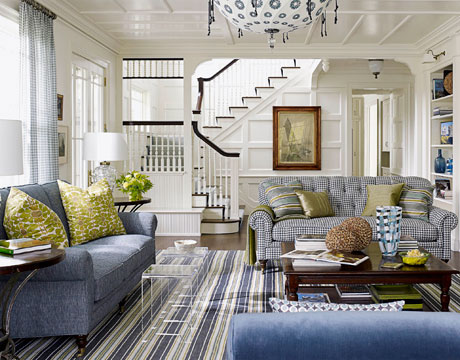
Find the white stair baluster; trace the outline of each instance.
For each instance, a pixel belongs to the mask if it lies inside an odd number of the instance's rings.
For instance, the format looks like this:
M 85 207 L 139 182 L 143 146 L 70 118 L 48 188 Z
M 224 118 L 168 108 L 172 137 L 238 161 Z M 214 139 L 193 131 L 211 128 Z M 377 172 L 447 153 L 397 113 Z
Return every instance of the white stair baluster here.
M 219 168 L 220 172 L 219 189 L 219 205 L 222 206 L 223 204 L 223 188 L 222 190 L 223 185 L 222 176 L 223 176 L 222 169 L 222 157 L 220 154 L 219 159 Z
M 214 180 L 213 183 L 214 188 L 213 201 L 214 206 L 218 205 L 217 204 L 217 193 L 218 189 L 217 184 L 217 176 L 216 159 L 217 153 L 215 150 L 213 153 L 214 162 L 213 169 Z
M 224 176 L 225 184 L 225 190 L 224 194 L 225 202 L 225 213 L 228 219 L 229 218 L 230 218 L 229 199 L 228 177 L 228 168 L 229 170 L 228 161 L 228 157 L 225 157 L 225 178 Z
M 202 164 L 203 170 L 202 168 L 203 182 L 203 193 L 206 193 L 207 191 L 207 180 L 206 175 L 207 177 L 206 164 L 207 166 L 206 159 L 206 147 L 205 143 L 202 143 L 202 145 L 200 148 L 202 156 Z

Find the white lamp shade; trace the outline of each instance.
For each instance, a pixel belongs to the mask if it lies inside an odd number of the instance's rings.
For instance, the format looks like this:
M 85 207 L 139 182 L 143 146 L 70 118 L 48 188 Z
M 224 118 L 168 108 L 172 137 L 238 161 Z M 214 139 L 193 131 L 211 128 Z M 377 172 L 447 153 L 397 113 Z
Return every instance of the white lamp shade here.
M 128 155 L 127 138 L 125 134 L 119 133 L 99 132 L 101 133 L 85 133 L 83 141 L 83 160 L 100 161 L 122 161 L 128 159 Z
M 425 53 L 423 57 L 423 61 L 422 62 L 423 64 L 434 63 L 436 61 L 432 54 L 428 53 Z
M 0 144 L 0 175 L 9 176 L 23 174 L 23 153 L 22 130 L 22 122 L 17 120 L 0 120 L 0 131 L 1 137 Z
M 376 73 L 380 73 L 382 71 L 384 63 L 384 60 L 380 59 L 372 59 L 370 60 L 369 61 L 369 67 L 370 71 L 374 74 Z

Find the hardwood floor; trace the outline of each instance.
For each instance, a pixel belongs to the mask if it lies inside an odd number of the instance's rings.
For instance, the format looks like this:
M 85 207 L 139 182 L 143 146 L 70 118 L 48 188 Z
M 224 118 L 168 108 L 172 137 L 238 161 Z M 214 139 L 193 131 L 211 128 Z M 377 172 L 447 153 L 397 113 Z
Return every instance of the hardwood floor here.
M 207 247 L 211 250 L 245 250 L 247 234 L 247 223 L 248 217 L 245 215 L 240 232 L 236 234 L 222 235 L 203 235 L 200 237 L 156 237 L 156 246 L 158 250 L 164 249 L 171 246 L 174 246 L 174 241 L 181 239 L 191 239 L 198 240 L 198 246 L 202 246 Z M 454 251 L 453 250 L 449 265 L 460 271 L 460 252 Z
M 202 246 L 207 247 L 211 250 L 245 250 L 246 246 L 246 241 L 247 221 L 249 217 L 245 216 L 241 228 L 240 232 L 235 234 L 221 235 L 203 235 L 200 237 L 168 237 L 162 236 L 156 237 L 156 248 L 159 250 L 164 249 L 171 246 L 174 246 L 174 241 L 181 239 L 191 239 L 198 240 L 198 246 Z

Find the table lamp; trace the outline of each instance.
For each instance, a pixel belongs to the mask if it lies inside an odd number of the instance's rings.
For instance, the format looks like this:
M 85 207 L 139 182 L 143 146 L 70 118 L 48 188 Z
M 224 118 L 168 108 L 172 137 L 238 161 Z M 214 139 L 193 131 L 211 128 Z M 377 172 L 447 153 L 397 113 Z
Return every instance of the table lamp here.
M 115 161 L 123 161 L 128 159 L 128 152 L 127 139 L 126 135 L 121 133 L 101 132 L 96 132 L 92 133 L 85 133 L 83 140 L 83 159 L 90 161 L 99 161 L 100 165 L 93 170 L 92 181 L 95 182 L 105 178 L 113 191 L 117 175 L 116 169 L 110 165 L 110 162 Z
M 2 139 L 0 142 L 0 176 L 4 176 L 19 175 L 23 174 L 23 152 L 22 129 L 22 122 L 18 120 L 6 120 L 0 119 L 0 134 L 2 135 Z M 1 195 L 0 197 L 0 203 L 1 201 Z

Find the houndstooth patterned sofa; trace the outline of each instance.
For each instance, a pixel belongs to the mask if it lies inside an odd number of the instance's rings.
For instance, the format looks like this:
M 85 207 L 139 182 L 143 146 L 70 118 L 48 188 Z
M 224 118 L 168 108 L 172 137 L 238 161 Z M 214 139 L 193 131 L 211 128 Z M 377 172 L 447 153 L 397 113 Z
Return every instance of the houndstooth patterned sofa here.
M 279 258 L 281 254 L 281 242 L 291 242 L 295 240 L 296 235 L 305 234 L 325 234 L 333 227 L 339 224 L 348 217 L 360 216 L 366 204 L 367 196 L 367 185 L 389 184 L 404 183 L 413 188 L 431 186 L 429 180 L 418 177 L 394 177 L 274 177 L 266 179 L 259 185 L 259 204 L 268 206 L 268 200 L 265 195 L 263 183 L 268 181 L 283 185 L 297 179 L 301 182 L 304 190 L 318 192 L 327 191 L 336 216 L 310 219 L 289 219 L 273 223 L 270 215 L 262 211 L 256 211 L 249 217 L 249 226 L 256 231 L 257 241 L 257 258 L 264 270 L 266 264 L 266 260 Z M 417 239 L 420 245 L 441 259 L 449 259 L 451 254 L 451 231 L 457 227 L 458 219 L 454 213 L 430 205 L 429 222 L 415 219 L 402 218 L 402 235 L 410 235 Z M 377 239 L 375 218 L 371 217 L 364 217 L 370 224 L 373 229 L 373 240 Z

